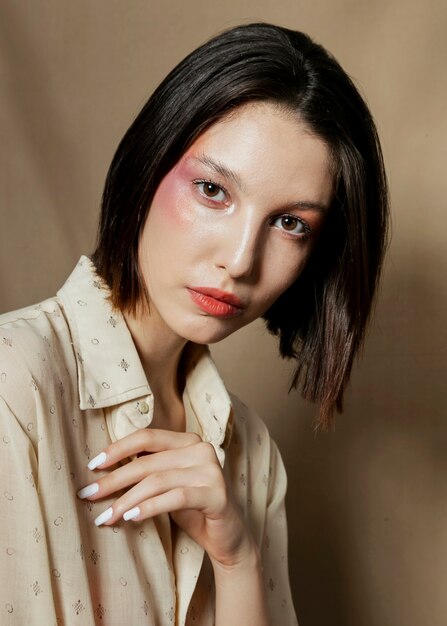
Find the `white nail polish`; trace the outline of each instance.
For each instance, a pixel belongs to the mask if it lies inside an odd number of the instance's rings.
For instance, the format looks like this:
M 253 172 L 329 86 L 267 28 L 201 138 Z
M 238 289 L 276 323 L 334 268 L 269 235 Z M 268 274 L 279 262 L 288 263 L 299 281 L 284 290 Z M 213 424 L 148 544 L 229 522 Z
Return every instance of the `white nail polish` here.
M 112 506 L 101 513 L 94 521 L 96 526 L 99 526 L 106 522 L 112 517 L 113 513 L 113 511 Z
M 99 489 L 99 487 L 98 483 L 93 483 L 78 491 L 77 494 L 80 499 L 83 499 L 91 496 L 97 493 Z
M 133 508 L 124 513 L 123 518 L 126 521 L 131 520 L 137 517 L 140 513 L 140 508 L 137 506 Z
M 105 452 L 101 452 L 96 456 L 92 459 L 90 461 L 88 464 L 88 469 L 92 470 L 96 469 L 99 465 L 103 464 L 106 460 L 107 456 Z

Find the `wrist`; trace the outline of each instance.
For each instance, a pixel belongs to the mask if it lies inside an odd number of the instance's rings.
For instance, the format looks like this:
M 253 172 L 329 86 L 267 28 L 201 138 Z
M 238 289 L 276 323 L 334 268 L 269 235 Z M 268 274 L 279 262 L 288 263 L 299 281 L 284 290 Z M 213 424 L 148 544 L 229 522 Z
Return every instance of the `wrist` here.
M 259 626 L 268 626 L 269 624 L 260 553 L 253 540 L 251 548 L 231 564 L 212 561 L 214 574 L 216 594 L 216 626 L 222 626 L 231 623 L 235 625 L 255 624 Z
M 215 578 L 220 577 L 234 576 L 235 574 L 242 575 L 245 573 L 250 574 L 261 569 L 261 564 L 260 553 L 254 541 L 251 537 L 247 537 L 245 541 L 240 546 L 238 551 L 223 561 L 211 558 L 211 562 L 214 572 Z

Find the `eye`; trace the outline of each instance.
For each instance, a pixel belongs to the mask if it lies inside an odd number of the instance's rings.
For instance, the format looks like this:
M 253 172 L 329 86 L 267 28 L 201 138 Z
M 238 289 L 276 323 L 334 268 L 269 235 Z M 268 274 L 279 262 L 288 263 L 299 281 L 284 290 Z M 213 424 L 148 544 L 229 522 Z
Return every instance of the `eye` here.
M 311 229 L 306 222 L 295 216 L 286 214 L 277 217 L 273 219 L 272 224 L 275 227 L 294 235 L 305 235 L 309 234 Z
M 226 190 L 219 185 L 211 181 L 194 181 L 194 183 L 198 188 L 201 194 L 207 198 L 212 200 L 216 202 L 224 202 L 226 199 Z

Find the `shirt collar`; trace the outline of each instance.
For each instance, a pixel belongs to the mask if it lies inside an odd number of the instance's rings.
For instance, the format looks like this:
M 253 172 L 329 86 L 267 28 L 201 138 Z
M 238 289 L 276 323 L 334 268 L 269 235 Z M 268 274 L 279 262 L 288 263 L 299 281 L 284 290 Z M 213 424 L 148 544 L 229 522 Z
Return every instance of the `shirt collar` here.
M 233 415 L 231 401 L 228 393 L 206 346 L 194 344 L 188 344 L 186 358 L 186 380 L 184 394 L 184 405 L 188 401 L 200 426 L 204 440 L 213 444 L 216 450 L 219 459 L 223 465 L 218 449 L 226 447 L 231 437 L 232 431 Z
M 96 274 L 94 265 L 88 257 L 82 256 L 71 275 L 57 294 L 66 314 L 67 322 L 70 328 L 78 372 L 78 385 L 80 408 L 85 409 L 110 407 L 145 396 L 153 396 L 129 330 L 121 312 L 113 308 L 109 298 L 110 290 L 104 281 Z M 231 400 L 206 346 L 190 344 L 186 347 L 186 378 L 184 394 L 188 400 L 200 425 L 205 440 L 221 446 L 229 435 L 229 422 L 231 415 Z
M 83 255 L 66 282 L 57 294 L 64 308 L 71 333 L 78 370 L 78 388 L 81 409 L 98 408 L 106 407 L 150 393 L 150 389 L 136 349 L 122 314 L 113 308 L 109 298 L 110 292 L 106 284 L 95 272 L 94 266 L 90 259 Z

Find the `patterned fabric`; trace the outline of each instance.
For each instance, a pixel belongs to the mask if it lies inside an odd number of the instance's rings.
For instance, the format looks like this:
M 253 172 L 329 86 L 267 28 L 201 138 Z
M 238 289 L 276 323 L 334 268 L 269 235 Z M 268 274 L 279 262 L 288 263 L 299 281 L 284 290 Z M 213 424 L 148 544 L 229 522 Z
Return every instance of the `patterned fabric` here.
M 91 261 L 84 256 L 55 298 L 0 317 L 0 547 L 1 551 L 0 624 L 38 626 L 143 625 L 211 626 L 214 622 L 214 592 L 212 568 L 202 548 L 177 528 L 173 534 L 168 514 L 137 523 L 121 522 L 112 527 L 96 527 L 93 519 L 115 501 L 117 495 L 94 503 L 76 498 L 76 492 L 93 480 L 86 463 L 110 443 L 140 428 L 150 427 L 155 401 L 123 316 L 111 307 L 108 288 L 95 273 Z M 214 447 L 261 552 L 272 624 L 296 625 L 287 572 L 287 534 L 284 504 L 286 477 L 281 458 L 262 421 L 235 397 L 230 397 L 212 361 L 207 347 L 190 345 L 184 396 L 187 430 L 196 432 Z

